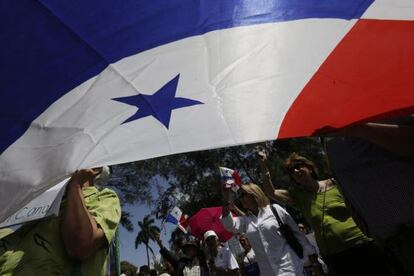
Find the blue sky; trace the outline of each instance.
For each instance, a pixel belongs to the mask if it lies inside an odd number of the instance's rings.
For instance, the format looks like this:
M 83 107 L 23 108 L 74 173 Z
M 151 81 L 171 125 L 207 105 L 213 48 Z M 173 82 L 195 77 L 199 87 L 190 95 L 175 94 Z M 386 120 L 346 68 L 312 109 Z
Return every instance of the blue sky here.
M 131 220 L 134 226 L 134 232 L 129 232 L 121 226 L 120 235 L 120 249 L 121 261 L 125 260 L 139 267 L 139 266 L 147 264 L 147 260 L 145 246 L 143 245 L 135 249 L 135 238 L 140 228 L 137 223 L 138 221 L 143 219 L 143 218 L 152 211 L 147 205 L 127 205 L 129 206 L 124 206 L 124 210 L 130 212 L 132 217 Z M 161 236 L 163 240 L 165 245 L 168 245 L 168 241 L 170 237 L 171 232 L 176 229 L 175 225 L 169 223 L 165 223 L 165 227 L 161 232 Z M 157 244 L 153 242 L 150 242 L 150 245 L 154 251 L 155 255 L 159 255 L 159 248 Z M 156 225 L 160 227 L 161 225 L 161 220 L 156 221 Z M 150 259 L 152 256 L 150 253 Z

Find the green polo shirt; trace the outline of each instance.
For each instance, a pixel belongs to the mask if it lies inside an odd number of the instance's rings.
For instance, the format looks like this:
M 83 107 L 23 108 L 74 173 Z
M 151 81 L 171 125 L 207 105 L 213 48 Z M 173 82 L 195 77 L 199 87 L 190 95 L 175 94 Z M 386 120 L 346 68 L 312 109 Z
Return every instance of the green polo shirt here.
M 30 223 L 23 226 L 13 233 L 10 233 L 10 229 L 6 229 L 0 230 L 0 276 L 6 276 L 13 275 L 17 276 L 38 275 L 46 276 L 53 275 L 80 275 L 84 276 L 97 275 L 105 275 L 108 258 L 108 248 L 102 248 L 94 255 L 83 261 L 74 261 L 67 255 L 61 235 L 59 217 L 52 217 L 39 221 Z M 112 190 L 106 189 L 100 191 L 95 187 L 85 187 L 83 191 L 85 203 L 88 210 L 104 233 L 109 245 L 114 236 L 121 216 L 121 210 L 119 200 L 116 194 Z M 62 201 L 61 212 L 64 212 L 65 201 Z
M 296 187 L 288 191 L 295 203 L 295 205 L 302 213 L 315 232 L 315 238 L 321 254 L 326 255 L 335 254 L 359 244 L 371 241 L 371 239 L 365 236 L 352 219 L 351 212 L 345 204 L 344 199 L 336 185 L 325 192 L 324 191 L 316 194 L 307 191 L 300 187 Z

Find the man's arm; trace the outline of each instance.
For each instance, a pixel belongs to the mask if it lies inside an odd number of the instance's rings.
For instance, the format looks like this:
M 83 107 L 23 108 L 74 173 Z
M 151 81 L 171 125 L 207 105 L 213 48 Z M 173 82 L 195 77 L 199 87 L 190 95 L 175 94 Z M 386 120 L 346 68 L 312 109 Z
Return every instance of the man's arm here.
M 229 231 L 235 233 L 243 233 L 245 232 L 246 224 L 246 218 L 245 216 L 233 217 L 230 213 L 230 205 L 232 205 L 233 204 L 230 198 L 230 189 L 226 189 L 222 188 L 223 201 L 222 214 L 221 220 L 223 224 L 224 227 Z
M 76 259 L 85 259 L 94 254 L 101 248 L 105 246 L 107 243 L 103 230 L 99 228 L 94 218 L 89 213 L 85 205 L 82 190 L 83 185 L 93 185 L 94 173 L 92 170 L 81 170 L 76 172 L 75 172 L 68 184 L 66 192 L 66 206 L 61 224 L 61 232 L 66 250 L 70 257 Z
M 392 124 L 366 123 L 367 124 L 358 125 L 347 128 L 339 132 L 338 134 L 347 135 L 365 139 L 403 157 L 414 158 L 414 146 L 413 142 L 414 138 L 414 126 L 408 126 Z
M 160 236 L 160 233 L 157 233 L 154 238 L 160 248 L 160 252 L 161 256 L 171 263 L 172 266 L 178 271 L 179 262 L 178 258 L 175 257 L 163 244 L 162 240 Z

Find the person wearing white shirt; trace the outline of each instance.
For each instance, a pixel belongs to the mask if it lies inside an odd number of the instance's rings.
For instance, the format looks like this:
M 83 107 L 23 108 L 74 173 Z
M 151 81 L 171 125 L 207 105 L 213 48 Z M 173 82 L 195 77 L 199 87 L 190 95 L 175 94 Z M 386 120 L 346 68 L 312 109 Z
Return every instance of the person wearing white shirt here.
M 237 262 L 234 256 L 228 247 L 222 246 L 219 241 L 216 233 L 212 230 L 205 232 L 204 236 L 204 240 L 210 252 L 210 254 L 213 259 L 210 263 L 210 268 L 213 273 L 218 276 L 239 276 L 239 267 Z
M 223 204 L 222 223 L 228 230 L 237 233 L 245 233 L 249 240 L 255 252 L 256 258 L 260 268 L 260 275 L 265 276 L 289 276 L 304 275 L 303 266 L 303 261 L 288 244 L 280 231 L 279 224 L 271 208 L 269 200 L 259 186 L 251 183 L 242 185 L 240 190 L 240 199 L 243 207 L 249 211 L 246 216 L 233 217 L 230 213 L 230 206 L 232 203 L 229 199 L 229 190 L 223 190 L 224 203 Z M 277 212 L 282 222 L 290 227 L 295 237 L 301 245 L 303 249 L 304 256 L 309 256 L 313 264 L 318 265 L 317 257 L 315 248 L 311 245 L 303 233 L 300 232 L 294 220 L 281 206 L 274 204 L 273 206 Z

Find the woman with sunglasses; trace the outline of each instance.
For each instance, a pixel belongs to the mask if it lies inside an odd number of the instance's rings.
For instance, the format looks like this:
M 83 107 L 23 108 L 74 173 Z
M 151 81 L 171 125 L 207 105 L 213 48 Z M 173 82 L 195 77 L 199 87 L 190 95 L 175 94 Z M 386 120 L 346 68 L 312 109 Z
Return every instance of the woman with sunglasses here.
M 324 260 L 328 265 L 330 275 L 391 275 L 385 263 L 385 259 L 381 251 L 373 244 L 372 240 L 364 235 L 352 218 L 350 209 L 346 205 L 344 199 L 333 178 L 318 181 L 318 172 L 314 163 L 302 156 L 292 153 L 285 162 L 284 166 L 290 177 L 296 185 L 287 190 L 278 189 L 274 188 L 265 162 L 268 158 L 264 152 L 258 152 L 261 168 L 263 185 L 266 195 L 280 203 L 292 205 L 300 210 L 315 232 L 316 241 Z
M 229 213 L 233 203 L 230 200 L 229 189 L 223 189 L 223 201 L 222 222 L 226 229 L 234 233 L 245 233 L 248 238 L 255 253 L 261 276 L 272 276 L 276 275 L 283 276 L 289 276 L 304 275 L 303 266 L 303 261 L 290 246 L 281 232 L 279 223 L 274 212 L 278 214 L 282 223 L 288 225 L 292 231 L 296 239 L 302 247 L 304 256 L 310 256 L 314 263 L 317 264 L 317 257 L 315 249 L 306 238 L 304 234 L 300 232 L 292 217 L 280 206 L 276 204 L 270 205 L 269 199 L 265 195 L 261 188 L 255 184 L 243 184 L 239 190 L 239 198 L 244 208 L 249 211 L 243 216 L 234 217 Z

